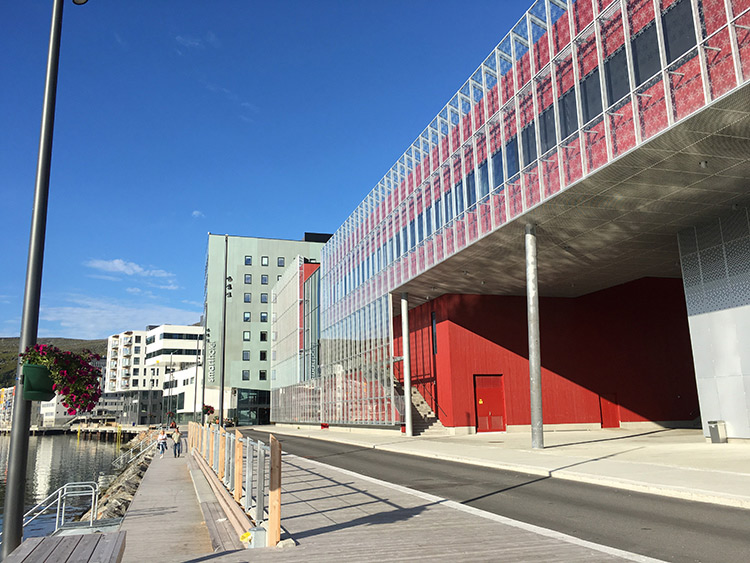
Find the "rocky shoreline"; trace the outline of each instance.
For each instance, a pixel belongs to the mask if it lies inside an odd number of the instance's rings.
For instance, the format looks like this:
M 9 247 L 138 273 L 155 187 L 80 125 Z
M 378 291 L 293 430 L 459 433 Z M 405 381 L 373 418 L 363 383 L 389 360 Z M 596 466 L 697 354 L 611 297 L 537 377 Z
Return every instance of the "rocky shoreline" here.
M 123 518 L 153 458 L 155 449 L 134 461 L 123 470 L 100 495 L 95 519 L 102 519 Z M 151 433 L 144 432 L 124 446 L 123 451 L 137 447 L 142 441 L 150 439 Z M 90 510 L 79 519 L 83 521 L 90 518 Z

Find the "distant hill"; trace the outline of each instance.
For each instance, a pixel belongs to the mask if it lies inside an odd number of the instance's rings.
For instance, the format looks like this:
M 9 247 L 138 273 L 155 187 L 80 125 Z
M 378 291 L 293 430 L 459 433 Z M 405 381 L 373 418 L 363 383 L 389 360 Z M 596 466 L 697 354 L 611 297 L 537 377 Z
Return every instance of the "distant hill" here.
M 14 385 L 17 366 L 19 337 L 7 338 L 0 337 L 0 388 Z M 37 340 L 41 344 L 49 344 L 57 347 L 63 350 L 68 350 L 78 353 L 86 349 L 105 357 L 107 348 L 107 339 L 91 340 L 83 340 L 63 338 L 41 338 Z

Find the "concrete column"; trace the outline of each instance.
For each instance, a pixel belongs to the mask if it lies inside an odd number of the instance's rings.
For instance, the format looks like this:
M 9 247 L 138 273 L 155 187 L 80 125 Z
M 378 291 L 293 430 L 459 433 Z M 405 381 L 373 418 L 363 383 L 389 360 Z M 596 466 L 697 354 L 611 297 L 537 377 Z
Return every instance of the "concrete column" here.
M 530 403 L 531 411 L 532 449 L 544 449 L 541 374 L 540 337 L 539 322 L 538 285 L 536 232 L 535 225 L 526 225 L 525 232 L 527 295 L 528 334 L 529 348 Z
M 410 360 L 409 320 L 408 317 L 409 313 L 408 308 L 408 293 L 401 293 L 401 300 L 402 339 L 403 371 L 404 376 L 405 424 L 405 432 L 407 436 L 413 436 L 412 414 Z

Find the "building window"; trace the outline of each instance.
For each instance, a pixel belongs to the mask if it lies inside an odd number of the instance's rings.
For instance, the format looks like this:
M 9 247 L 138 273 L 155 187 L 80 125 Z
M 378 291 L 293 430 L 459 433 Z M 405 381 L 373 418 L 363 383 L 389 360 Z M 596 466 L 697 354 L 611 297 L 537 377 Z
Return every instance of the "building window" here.
M 244 293 L 244 302 L 247 303 L 251 303 L 252 301 L 252 294 L 250 293 Z
M 278 257 L 277 260 L 277 266 L 280 267 L 284 267 L 285 265 L 285 258 L 283 257 Z
M 260 361 L 266 361 L 267 359 L 267 351 L 263 350 L 261 350 L 259 356 Z
M 246 322 L 250 322 L 251 320 L 251 312 L 244 312 L 243 315 L 243 321 Z
M 250 341 L 251 339 L 251 335 L 250 331 L 243 331 L 243 341 Z
M 252 264 L 252 256 L 246 255 L 245 258 L 245 265 L 247 266 L 251 266 Z
M 282 275 L 277 275 L 277 281 L 281 280 Z
M 261 312 L 260 315 L 260 322 L 267 322 L 268 320 L 268 313 L 266 312 Z
M 244 283 L 247 284 L 251 284 L 252 282 L 252 274 L 245 274 L 244 277 Z
M 242 370 L 242 380 L 245 381 L 249 381 L 250 379 L 250 370 Z
M 261 275 L 261 284 L 264 285 L 268 285 L 269 281 L 269 279 L 268 275 Z
M 138 387 L 139 385 L 139 380 L 135 379 L 132 382 L 132 387 Z
M 139 365 L 140 363 L 140 357 L 134 357 L 133 359 L 134 365 Z
M 260 334 L 260 341 L 267 341 L 267 334 L 269 334 L 265 331 L 261 331 Z
M 141 352 L 141 347 L 139 346 L 135 346 L 134 349 L 134 353 L 136 354 L 140 354 Z
M 268 303 L 268 293 L 261 293 L 261 303 Z
M 138 376 L 139 374 L 139 368 L 134 368 L 133 370 L 133 374 L 134 376 Z
M 259 380 L 263 381 L 267 380 L 267 371 L 265 370 L 259 370 Z
M 267 256 L 262 256 L 261 259 L 261 266 L 268 266 L 269 264 L 269 257 Z
M 242 353 L 242 360 L 245 361 L 249 361 L 250 359 L 250 351 L 248 350 L 243 350 Z
M 141 336 L 135 336 L 135 343 L 140 343 L 141 341 Z

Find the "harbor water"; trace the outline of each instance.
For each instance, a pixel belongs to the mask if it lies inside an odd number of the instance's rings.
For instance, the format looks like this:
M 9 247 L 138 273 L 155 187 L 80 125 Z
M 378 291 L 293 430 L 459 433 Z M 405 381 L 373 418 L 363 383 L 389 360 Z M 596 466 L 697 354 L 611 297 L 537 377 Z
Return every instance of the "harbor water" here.
M 67 434 L 63 435 L 32 436 L 29 439 L 29 451 L 25 495 L 25 511 L 29 510 L 59 488 L 69 482 L 91 481 L 98 482 L 100 487 L 104 487 L 113 479 L 116 474 L 111 465 L 113 460 L 118 454 L 115 443 L 97 439 L 97 434 L 86 435 Z M 53 510 L 38 518 L 24 529 L 24 538 L 46 535 L 54 531 L 55 521 L 55 511 Z M 4 434 L 0 436 L 0 507 L 4 509 L 10 435 Z M 90 506 L 90 497 L 69 499 L 66 510 L 66 521 L 76 518 L 86 512 Z M 2 529 L 3 517 L 0 513 L 0 532 Z

